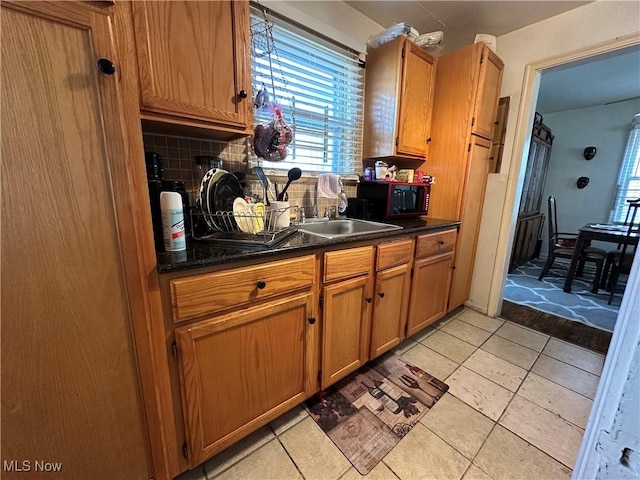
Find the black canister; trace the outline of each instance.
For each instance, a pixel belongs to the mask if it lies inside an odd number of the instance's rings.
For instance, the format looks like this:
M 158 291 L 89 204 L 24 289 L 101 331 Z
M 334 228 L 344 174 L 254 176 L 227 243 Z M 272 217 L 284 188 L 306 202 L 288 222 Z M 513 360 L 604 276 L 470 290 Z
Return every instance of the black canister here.
M 147 175 L 148 180 L 164 180 L 163 161 L 161 156 L 154 152 L 145 152 L 145 159 Z

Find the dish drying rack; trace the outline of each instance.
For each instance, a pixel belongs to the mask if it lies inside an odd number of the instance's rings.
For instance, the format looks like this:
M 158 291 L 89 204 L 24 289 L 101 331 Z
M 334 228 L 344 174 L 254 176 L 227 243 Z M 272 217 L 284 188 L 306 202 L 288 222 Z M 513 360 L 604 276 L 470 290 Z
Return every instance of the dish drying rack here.
M 282 215 L 290 216 L 290 206 L 285 208 L 271 209 L 266 210 L 264 214 L 255 214 L 251 213 L 241 214 L 235 214 L 231 211 L 220 211 L 213 213 L 206 213 L 196 208 L 190 211 L 191 223 L 191 238 L 198 241 L 228 246 L 255 248 L 270 247 L 279 243 L 295 233 L 298 229 L 297 222 L 292 221 L 288 227 L 278 228 L 275 221 Z M 256 234 L 242 231 L 238 223 L 242 224 L 248 230 L 256 230 Z

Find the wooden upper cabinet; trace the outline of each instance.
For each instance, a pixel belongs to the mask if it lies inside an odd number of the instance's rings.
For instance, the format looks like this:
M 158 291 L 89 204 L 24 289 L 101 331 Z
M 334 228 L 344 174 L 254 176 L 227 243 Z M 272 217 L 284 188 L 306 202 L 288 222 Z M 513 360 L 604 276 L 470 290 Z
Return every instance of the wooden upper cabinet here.
M 470 198 L 468 192 L 471 187 L 479 183 L 485 186 L 488 169 L 474 169 L 474 175 L 468 176 L 470 160 L 475 157 L 471 151 L 476 148 L 478 139 L 491 139 L 497 114 L 498 94 L 500 87 L 502 62 L 484 43 L 477 43 L 438 58 L 437 76 L 433 106 L 432 139 L 429 159 L 423 164 L 422 168 L 437 179 L 437 183 L 432 187 L 429 205 L 429 215 L 438 218 L 444 218 L 463 221 L 463 202 L 471 203 L 476 202 L 478 208 L 482 211 L 482 197 Z M 490 155 L 486 155 L 487 161 Z
M 474 112 L 474 117 L 472 120 L 472 133 L 491 139 L 494 133 L 494 125 L 497 119 L 498 105 L 501 82 L 502 76 L 503 64 L 499 57 L 490 49 L 482 44 L 477 44 L 481 46 L 481 57 L 478 87 Z
M 424 160 L 427 156 L 430 140 L 431 111 L 435 77 L 435 59 L 425 51 L 404 37 L 399 37 L 393 41 L 368 51 L 366 65 L 365 100 L 363 143 L 363 158 L 374 158 L 399 156 Z
M 433 79 L 435 71 L 435 60 L 426 51 L 409 41 L 404 41 L 403 59 L 404 58 L 398 127 L 398 137 L 396 153 L 422 157 L 426 157 L 430 140 L 428 136 L 431 117 L 431 109 L 433 90 Z
M 247 133 L 251 127 L 251 85 L 249 55 L 249 17 L 247 1 L 136 1 L 131 3 L 140 84 L 142 117 L 158 120 L 158 115 L 166 115 L 174 123 L 180 123 L 179 118 L 207 122 L 223 129 Z

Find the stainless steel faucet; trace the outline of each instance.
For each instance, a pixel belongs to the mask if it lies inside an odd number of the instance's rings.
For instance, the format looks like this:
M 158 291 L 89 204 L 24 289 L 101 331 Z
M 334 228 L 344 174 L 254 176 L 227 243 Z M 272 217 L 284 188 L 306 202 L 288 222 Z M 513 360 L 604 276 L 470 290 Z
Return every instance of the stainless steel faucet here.
M 316 183 L 314 193 L 314 200 L 312 216 L 315 218 L 319 217 L 318 216 L 318 209 L 317 205 L 318 201 L 318 186 L 316 181 Z

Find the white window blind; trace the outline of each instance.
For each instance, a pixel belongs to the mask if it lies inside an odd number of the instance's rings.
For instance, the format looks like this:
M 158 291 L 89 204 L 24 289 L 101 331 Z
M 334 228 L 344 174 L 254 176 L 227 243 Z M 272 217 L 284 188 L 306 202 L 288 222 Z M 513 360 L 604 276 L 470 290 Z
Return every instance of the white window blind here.
M 305 171 L 353 174 L 360 170 L 359 162 L 361 158 L 363 113 L 364 73 L 357 53 L 331 43 L 284 20 L 269 14 L 267 19 L 274 24 L 271 30 L 273 44 L 270 55 L 260 50 L 260 42 L 253 42 L 252 55 L 252 80 L 255 94 L 265 86 L 271 100 L 281 105 L 284 118 L 293 131 L 293 141 L 288 147 L 285 161 L 273 162 L 260 159 L 260 164 L 266 168 L 286 169 L 297 165 Z M 267 123 L 273 119 L 272 112 L 265 109 L 255 109 L 254 114 L 254 124 Z M 252 27 L 265 22 L 262 12 L 253 8 L 251 14 Z
M 632 126 L 619 175 L 616 198 L 613 209 L 611 213 L 611 221 L 616 222 L 624 222 L 628 208 L 627 200 L 640 198 L 640 114 L 636 114 L 632 122 Z

